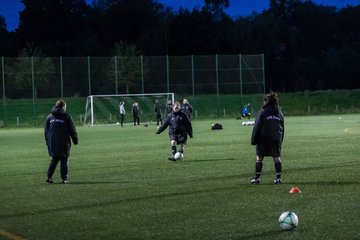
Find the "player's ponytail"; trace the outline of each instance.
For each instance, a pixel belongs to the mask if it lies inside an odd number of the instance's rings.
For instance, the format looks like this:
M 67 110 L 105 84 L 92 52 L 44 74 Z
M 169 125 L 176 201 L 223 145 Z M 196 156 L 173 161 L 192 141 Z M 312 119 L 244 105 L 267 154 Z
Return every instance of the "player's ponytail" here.
M 276 93 L 271 90 L 270 89 L 269 93 L 264 96 L 264 101 L 263 108 L 267 107 L 265 106 L 275 105 L 275 107 L 278 107 L 278 97 Z

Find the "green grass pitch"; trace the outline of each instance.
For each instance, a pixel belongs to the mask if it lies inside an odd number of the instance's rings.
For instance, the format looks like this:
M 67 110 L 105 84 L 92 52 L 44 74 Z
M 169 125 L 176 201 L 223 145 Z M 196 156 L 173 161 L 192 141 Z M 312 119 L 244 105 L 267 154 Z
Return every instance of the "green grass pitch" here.
M 189 140 L 185 150 L 184 161 L 178 163 L 167 161 L 170 152 L 168 136 L 166 131 L 159 135 L 155 134 L 156 126 L 142 127 L 127 126 L 123 128 L 118 126 L 96 127 L 78 127 L 79 145 L 73 146 L 70 162 L 70 183 L 66 185 L 60 184 L 59 165 L 54 176 L 55 184 L 45 184 L 47 168 L 50 160 L 44 143 L 43 128 L 21 129 L 1 129 L 0 134 L 0 239 L 102 239 L 222 239 L 360 239 L 360 173 L 360 115 L 330 115 L 326 116 L 285 117 L 286 132 L 282 155 L 284 185 L 273 185 L 274 167 L 271 157 L 265 159 L 261 185 L 251 186 L 248 181 L 254 176 L 255 148 L 250 145 L 251 126 L 241 126 L 241 120 L 193 120 L 194 138 Z M 285 210 L 295 211 L 299 218 L 299 226 L 291 231 L 281 231 L 278 224 L 278 216 Z M 224 130 L 211 131 L 211 125 L 216 122 L 223 124 Z M 295 185 L 301 190 L 302 194 L 290 194 L 289 190 Z

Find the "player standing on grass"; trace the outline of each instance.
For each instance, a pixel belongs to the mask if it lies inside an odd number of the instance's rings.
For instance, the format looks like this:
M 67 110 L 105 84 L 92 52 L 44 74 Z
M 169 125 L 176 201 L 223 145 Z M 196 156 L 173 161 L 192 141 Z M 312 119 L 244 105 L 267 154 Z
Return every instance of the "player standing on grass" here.
M 183 104 L 181 106 L 181 111 L 185 113 L 188 117 L 191 122 L 192 119 L 192 115 L 193 109 L 191 105 L 187 99 L 183 99 Z
M 140 124 L 140 108 L 138 103 L 136 101 L 132 106 L 132 110 L 133 118 L 134 126 L 137 126 L 135 125 L 139 126 Z
M 78 143 L 78 137 L 76 129 L 73 121 L 71 117 L 66 111 L 66 103 L 62 100 L 58 100 L 46 120 L 44 131 L 45 139 L 49 154 L 52 158 L 48 169 L 46 182 L 53 183 L 52 177 L 55 170 L 59 161 L 61 162 L 60 171 L 62 183 L 67 183 L 68 175 L 68 163 L 70 152 L 71 142 L 70 137 L 75 145 L 79 144 Z
M 166 111 L 166 115 L 170 114 L 171 112 L 172 114 L 173 109 L 172 111 L 173 107 L 173 105 L 172 100 L 168 100 L 167 102 Z
M 167 118 L 164 120 L 162 125 L 157 129 L 156 134 L 160 134 L 162 132 L 169 126 L 169 135 L 171 150 L 172 157 L 168 159 L 175 162 L 174 156 L 177 151 L 177 145 L 179 145 L 179 152 L 184 153 L 184 148 L 186 144 L 187 140 L 187 134 L 191 139 L 193 136 L 192 126 L 189 119 L 186 114 L 180 111 L 181 107 L 179 102 L 173 102 L 173 109 L 172 113 L 168 114 Z
M 121 103 L 120 101 L 119 107 L 120 119 L 120 123 L 121 127 L 123 127 L 124 119 L 126 112 L 124 105 L 124 104 L 123 100 Z
M 251 179 L 251 184 L 256 184 L 260 183 L 260 177 L 262 172 L 263 164 L 263 160 L 265 156 L 269 156 L 273 157 L 276 175 L 274 182 L 276 184 L 282 183 L 281 177 L 282 165 L 280 157 L 281 155 L 281 148 L 284 136 L 284 118 L 283 114 L 279 108 L 278 99 L 277 94 L 271 90 L 264 98 L 264 103 L 261 110 L 257 114 L 254 127 L 252 132 L 251 143 L 252 145 L 256 145 L 256 162 L 255 167 L 256 173 L 255 178 Z
M 160 102 L 158 101 L 160 100 L 156 100 L 155 103 L 154 107 L 154 111 L 156 115 L 157 124 L 156 125 L 162 124 L 162 106 Z

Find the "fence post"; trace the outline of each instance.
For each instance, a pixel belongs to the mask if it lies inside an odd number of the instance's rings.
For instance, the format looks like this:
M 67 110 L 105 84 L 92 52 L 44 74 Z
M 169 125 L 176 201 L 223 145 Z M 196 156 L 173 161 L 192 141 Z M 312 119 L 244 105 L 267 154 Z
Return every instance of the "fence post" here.
M 3 100 L 3 104 L 5 107 L 5 71 L 4 62 L 4 58 L 2 55 L 2 62 L 1 60 L 2 64 L 1 63 L 2 67 L 2 86 Z
M 169 76 L 170 78 L 169 73 L 169 57 L 170 56 L 166 55 L 166 65 L 167 79 L 167 92 L 170 92 L 170 87 L 169 85 L 170 83 Z
M 90 57 L 89 55 L 87 59 L 88 59 L 87 63 L 88 61 L 88 92 L 89 90 L 88 95 L 91 95 L 91 76 L 90 61 Z
M 261 54 L 262 58 L 262 66 L 263 80 L 263 93 L 265 96 L 265 77 L 264 62 L 264 54 Z
M 6 116 L 6 107 L 5 100 L 6 102 L 5 91 L 5 71 L 4 62 L 4 58 L 2 55 L 2 62 L 1 60 L 2 64 L 1 63 L 2 67 L 2 85 L 3 101 L 3 107 L 4 121 L 3 119 L 4 123 L 4 128 L 6 125 L 6 120 L 5 122 Z
M 243 93 L 242 86 L 242 77 L 243 79 L 242 74 L 242 65 L 241 67 L 242 63 L 242 57 L 240 53 L 239 55 L 239 70 L 240 86 L 240 97 L 242 97 L 242 91 Z
M 116 87 L 115 91 L 117 95 L 118 93 L 118 80 L 117 65 L 117 56 L 114 56 L 114 64 L 115 80 L 115 89 Z
M 62 57 L 61 55 L 59 60 L 60 62 L 60 74 L 61 88 L 61 97 L 62 99 L 64 95 L 63 92 L 63 68 L 62 61 Z
M 215 65 L 216 69 L 215 67 L 216 72 L 215 70 L 216 76 L 216 88 L 217 104 L 217 112 L 218 118 L 220 117 L 219 102 L 219 93 L 218 78 L 219 77 L 218 74 L 218 56 L 216 53 L 215 58 L 215 63 L 216 67 Z
M 32 84 L 32 89 L 33 110 L 34 126 L 36 125 L 36 119 L 35 102 L 36 92 L 34 74 L 34 58 L 35 57 L 31 56 L 31 68 Z
M 191 55 L 191 63 L 192 79 L 192 96 L 195 96 L 195 83 L 194 68 L 194 55 Z
M 216 53 L 215 57 L 216 67 L 216 94 L 219 95 L 219 81 L 218 83 L 219 79 L 219 75 L 218 62 L 218 56 Z
M 142 94 L 144 94 L 144 67 L 143 60 L 143 56 L 142 54 L 140 58 L 141 64 L 140 62 L 141 66 L 141 76 L 142 90 Z

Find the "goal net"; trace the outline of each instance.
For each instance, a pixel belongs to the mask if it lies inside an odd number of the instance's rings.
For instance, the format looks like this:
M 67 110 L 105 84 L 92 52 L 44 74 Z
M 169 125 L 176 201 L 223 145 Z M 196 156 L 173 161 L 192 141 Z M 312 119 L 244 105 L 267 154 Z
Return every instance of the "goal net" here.
M 118 124 L 120 121 L 120 115 L 119 106 L 120 102 L 124 102 L 125 111 L 126 111 L 125 117 L 124 124 L 133 124 L 132 107 L 135 102 L 137 102 L 139 106 L 140 110 L 140 124 L 150 124 L 156 121 L 156 116 L 154 110 L 154 106 L 157 99 L 162 107 L 162 114 L 164 118 L 166 113 L 166 108 L 168 101 L 174 102 L 174 93 L 150 93 L 148 94 L 126 94 L 104 95 L 91 95 L 87 97 L 84 120 L 84 126 L 90 126 L 101 125 Z

